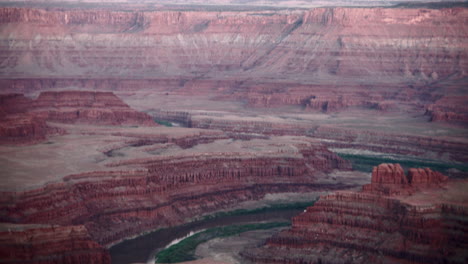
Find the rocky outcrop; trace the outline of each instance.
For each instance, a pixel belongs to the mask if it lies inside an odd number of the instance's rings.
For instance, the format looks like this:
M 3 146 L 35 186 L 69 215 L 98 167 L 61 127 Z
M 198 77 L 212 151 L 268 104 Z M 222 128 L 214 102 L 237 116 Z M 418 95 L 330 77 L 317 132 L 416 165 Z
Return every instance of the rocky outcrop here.
M 10 115 L 6 117 L 0 119 L 0 144 L 14 144 L 35 143 L 46 139 L 48 135 L 60 134 L 64 134 L 66 132 L 62 129 L 48 126 L 45 119 L 34 115 L 22 114 L 17 114 L 15 115 Z
M 110 256 L 106 249 L 92 240 L 86 228 L 82 225 L 72 226 L 42 225 L 26 225 L 2 224 L 0 232 L 0 250 L 1 262 L 9 264 L 17 263 L 34 264 L 73 263 L 107 264 L 111 264 Z
M 33 103 L 33 112 L 40 116 L 45 116 L 46 120 L 63 123 L 76 123 L 78 122 L 90 124 L 109 125 L 131 125 L 158 126 L 147 114 L 136 111 L 132 109 L 120 99 L 111 92 L 68 91 L 60 92 L 42 92 L 39 96 Z
M 459 191 L 457 185 L 466 185 L 467 181 L 448 182 L 445 176 L 427 169 L 411 169 L 407 177 L 399 164 L 383 164 L 374 168 L 371 184 L 363 187 L 362 192 L 338 192 L 324 196 L 305 212 L 294 218 L 292 228 L 270 238 L 263 247 L 244 251 L 244 256 L 256 263 L 426 263 L 464 263 L 468 258 L 465 248 L 467 239 L 468 211 L 466 194 Z M 392 192 L 390 197 L 387 192 L 381 192 L 382 188 L 389 186 L 402 189 L 400 193 Z M 456 196 L 457 200 L 447 199 L 447 195 Z M 437 187 L 444 182 L 444 188 Z M 411 188 L 413 192 L 403 191 Z
M 58 134 L 64 134 L 65 132 L 62 128 L 48 126 L 47 122 L 96 124 L 103 125 L 132 125 L 157 126 L 150 116 L 132 109 L 111 92 L 65 91 L 61 92 L 42 92 L 36 100 L 29 99 L 20 94 L 6 94 L 0 96 L 0 119 L 2 122 L 0 126 L 0 142 L 8 144 L 31 143 L 46 139 L 47 135 Z
M 398 164 L 382 164 L 373 168 L 371 184 L 363 186 L 363 192 L 367 192 L 378 193 L 386 195 L 399 195 L 407 193 L 408 194 L 415 192 L 422 187 L 436 186 L 447 181 L 447 176 L 427 168 L 424 169 L 420 168 L 412 168 L 408 170 L 408 174 L 406 176 L 402 167 Z
M 32 108 L 33 100 L 25 97 L 21 94 L 4 94 L 0 96 L 0 144 L 11 144 L 34 143 L 46 139 L 47 135 L 58 134 L 63 134 L 65 131 L 59 128 L 51 127 L 47 125 L 46 118 L 39 115 L 36 115 L 29 112 Z
M 235 153 L 221 152 L 185 154 L 119 161 L 107 164 L 112 170 L 69 175 L 59 182 L 35 189 L 21 192 L 3 192 L 1 203 L 1 221 L 26 224 L 43 223 L 66 225 L 84 224 L 89 231 L 93 239 L 104 245 L 109 245 L 125 238 L 153 229 L 180 224 L 198 216 L 228 207 L 242 201 L 258 199 L 269 193 L 294 191 L 295 192 L 341 188 L 346 186 L 338 184 L 320 183 L 317 179 L 325 172 L 335 169 L 350 169 L 350 164 L 317 143 L 305 141 L 294 145 L 276 143 L 275 151 Z M 262 141 L 245 141 L 244 145 L 259 144 Z
M 453 122 L 466 123 L 468 120 L 468 107 L 466 104 L 468 101 L 468 96 L 461 95 L 459 96 L 445 96 L 441 99 L 436 101 L 435 103 L 428 106 L 426 110 L 426 115 L 429 115 L 432 122 Z
M 428 185 L 441 183 L 447 180 L 447 177 L 442 174 L 438 172 L 433 171 L 427 168 L 423 169 L 422 168 L 414 169 L 416 168 L 412 168 L 410 169 L 409 169 L 407 177 L 410 184 L 414 186 L 424 185 L 428 184 Z

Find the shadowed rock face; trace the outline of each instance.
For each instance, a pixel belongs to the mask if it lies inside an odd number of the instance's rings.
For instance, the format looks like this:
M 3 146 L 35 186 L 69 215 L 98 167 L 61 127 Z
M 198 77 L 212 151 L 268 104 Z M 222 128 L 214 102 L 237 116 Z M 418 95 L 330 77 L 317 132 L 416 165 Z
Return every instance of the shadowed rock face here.
M 305 212 L 294 218 L 292 228 L 271 238 L 260 248 L 247 250 L 244 255 L 256 263 L 384 263 L 464 263 L 468 258 L 465 250 L 467 235 L 464 230 L 468 224 L 468 196 L 461 190 L 467 185 L 467 180 L 447 182 L 447 178 L 441 174 L 427 169 L 410 169 L 407 177 L 399 164 L 381 164 L 373 170 L 371 184 L 364 186 L 362 192 L 337 192 L 323 197 Z M 388 188 L 400 189 L 400 191 L 388 192 Z M 448 194 L 457 199 L 447 199 Z

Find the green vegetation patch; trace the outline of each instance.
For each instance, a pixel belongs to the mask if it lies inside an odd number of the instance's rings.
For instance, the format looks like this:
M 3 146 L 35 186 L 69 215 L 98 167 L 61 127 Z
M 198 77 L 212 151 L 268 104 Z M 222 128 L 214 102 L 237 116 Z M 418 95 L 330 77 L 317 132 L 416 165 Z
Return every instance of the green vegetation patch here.
M 189 237 L 159 252 L 156 257 L 156 263 L 174 263 L 186 261 L 195 260 L 194 256 L 194 252 L 197 246 L 212 239 L 220 237 L 227 237 L 254 230 L 264 230 L 273 228 L 290 226 L 290 222 L 271 222 L 267 223 L 260 223 L 241 225 L 235 225 L 212 228 L 206 230 Z
M 163 120 L 155 119 L 154 120 L 155 122 L 161 125 L 163 125 L 167 127 L 171 127 L 173 126 L 171 122 Z
M 223 212 L 219 212 L 209 215 L 205 216 L 202 220 L 207 220 L 222 217 L 234 216 L 243 215 L 256 214 L 265 213 L 273 211 L 277 211 L 298 210 L 303 210 L 313 205 L 317 201 L 305 201 L 307 202 L 284 203 L 273 204 L 268 206 L 252 209 L 238 209 L 231 211 Z
M 439 161 L 418 159 L 401 159 L 392 157 L 374 156 L 351 154 L 336 153 L 342 158 L 348 160 L 352 163 L 354 169 L 360 171 L 367 172 L 371 172 L 373 167 L 378 165 L 382 163 L 398 163 L 406 169 L 411 168 L 427 168 L 444 173 L 449 169 L 454 168 L 463 172 L 468 172 L 468 166 L 463 164 L 451 163 L 444 163 Z

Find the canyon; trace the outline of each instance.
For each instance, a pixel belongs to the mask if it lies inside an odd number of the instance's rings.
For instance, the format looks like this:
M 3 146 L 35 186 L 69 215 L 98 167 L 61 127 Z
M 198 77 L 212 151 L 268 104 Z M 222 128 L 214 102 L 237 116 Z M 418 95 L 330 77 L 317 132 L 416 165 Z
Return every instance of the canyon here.
M 244 260 L 256 263 L 438 263 L 442 262 L 461 263 L 465 262 L 467 199 L 463 192 L 468 174 L 467 41 L 468 10 L 465 2 L 450 3 L 351 1 L 336 2 L 322 1 L 256 1 L 189 2 L 183 0 L 157 4 L 148 1 L 105 3 L 90 0 L 53 2 L 1 1 L 0 10 L 0 263 L 112 263 L 108 248 L 123 241 L 152 231 L 186 224 L 216 213 L 230 211 L 273 195 L 292 194 L 324 194 L 317 203 L 292 220 L 292 227 L 268 239 L 263 246 L 243 251 Z M 407 161 L 417 166 L 381 164 L 368 173 L 349 157 L 377 165 L 377 161 Z M 209 263 L 213 260 L 199 260 L 194 263 Z
M 253 259 L 255 263 L 372 263 L 465 263 L 468 257 L 465 250 L 467 238 L 466 228 L 468 224 L 467 213 L 467 197 L 463 190 L 467 185 L 467 180 L 448 181 L 446 176 L 428 169 L 410 169 L 407 175 L 399 164 L 381 164 L 373 170 L 371 183 L 363 186 L 360 192 L 348 192 L 342 191 L 321 197 L 317 203 L 298 216 L 294 217 L 292 227 L 267 240 L 265 246 L 243 252 L 247 257 Z

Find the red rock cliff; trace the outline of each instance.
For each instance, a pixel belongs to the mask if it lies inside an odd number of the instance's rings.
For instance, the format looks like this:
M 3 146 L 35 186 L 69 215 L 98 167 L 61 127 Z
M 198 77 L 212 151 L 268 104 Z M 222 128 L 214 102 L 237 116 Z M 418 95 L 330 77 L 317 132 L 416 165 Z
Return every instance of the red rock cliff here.
M 423 169 L 419 168 L 410 168 L 406 176 L 402 167 L 398 164 L 382 164 L 373 168 L 371 184 L 363 186 L 363 192 L 381 193 L 387 195 L 410 193 L 417 191 L 418 188 L 432 186 L 437 186 L 447 181 L 448 177 L 438 172 L 435 172 L 428 168 Z
M 120 99 L 111 92 L 68 91 L 61 92 L 42 92 L 39 96 L 33 103 L 33 111 L 41 116 L 46 116 L 46 120 L 64 123 L 74 123 L 79 122 L 91 124 L 108 125 L 133 125 L 158 126 L 147 114 L 136 111 L 132 109 Z
M 363 188 L 362 192 L 339 192 L 324 196 L 305 212 L 294 218 L 292 228 L 272 237 L 260 248 L 247 250 L 244 255 L 255 263 L 428 263 L 464 263 L 468 258 L 467 252 L 463 249 L 467 246 L 468 234 L 464 231 L 468 225 L 468 198 L 458 185 L 467 186 L 466 180 L 446 183 L 443 188 L 437 187 L 446 177 L 438 173 L 425 169 L 410 169 L 407 179 L 399 165 L 383 164 L 374 168 L 371 186 L 396 185 L 403 189 L 408 185 L 418 185 L 422 193 L 414 189 L 412 193 L 403 192 L 402 196 L 395 193 L 390 196 L 383 192 L 376 192 L 376 189 Z M 446 199 L 450 195 L 455 199 Z M 419 185 L 429 183 L 434 185 Z
M 2 263 L 48 264 L 59 263 L 77 263 L 106 264 L 111 263 L 109 253 L 100 245 L 95 242 L 91 239 L 87 230 L 84 226 L 62 226 L 40 225 L 24 225 L 2 224 L 0 232 L 0 256 Z
M 66 132 L 62 129 L 48 126 L 47 121 L 63 123 L 80 123 L 106 125 L 132 125 L 157 126 L 150 116 L 132 109 L 116 96 L 112 93 L 108 92 L 68 91 L 61 92 L 42 92 L 36 100 L 29 99 L 19 94 L 8 94 L 0 96 L 0 120 L 2 120 L 0 127 L 0 143 L 17 143 L 36 142 L 44 139 L 51 134 L 62 134 Z
M 445 80 L 462 80 L 466 76 L 467 62 L 465 35 L 467 8 L 317 8 L 309 10 L 220 12 L 216 11 L 169 11 L 132 9 L 128 10 L 64 8 L 23 8 L 5 7 L 0 9 L 3 41 L 0 47 L 4 55 L 3 79 L 37 79 L 55 87 L 64 78 L 79 79 L 78 83 L 100 81 L 105 77 L 114 80 L 105 88 L 112 90 L 121 78 L 136 83 L 148 80 L 173 79 L 172 83 L 189 82 L 203 76 L 202 82 L 215 81 L 216 95 L 244 100 L 253 106 L 297 105 L 313 111 L 338 111 L 351 106 L 388 109 L 388 102 L 407 100 L 429 106 L 442 97 L 451 102 L 451 108 L 427 107 L 433 120 L 466 121 L 466 113 L 458 114 L 465 104 L 450 96 L 463 92 L 464 83 L 458 84 L 453 92 L 437 82 Z M 205 91 L 200 87 L 184 86 L 184 93 L 200 93 Z M 224 80 L 235 84 L 230 87 L 221 85 Z M 155 87 L 141 84 L 129 88 L 143 87 L 147 89 Z M 265 84 L 268 89 L 260 89 Z M 233 93 L 225 93 L 226 88 Z
M 116 170 L 78 174 L 65 177 L 64 181 L 28 191 L 12 193 L 6 192 L 2 194 L 1 211 L 5 213 L 0 216 L 2 221 L 20 223 L 47 223 L 64 225 L 83 224 L 89 229 L 92 237 L 101 244 L 109 245 L 127 237 L 135 235 L 147 230 L 180 224 L 191 218 L 228 207 L 241 201 L 258 199 L 267 193 L 344 188 L 339 184 L 325 184 L 317 182 L 317 178 L 324 172 L 334 169 L 350 169 L 350 164 L 320 145 L 311 143 L 296 144 L 297 151 L 292 151 L 287 145 L 274 152 L 268 151 L 262 154 L 216 153 L 203 153 L 195 155 L 178 155 L 145 159 L 125 160 L 108 165 Z M 122 169 L 126 166 L 132 166 L 133 170 Z

